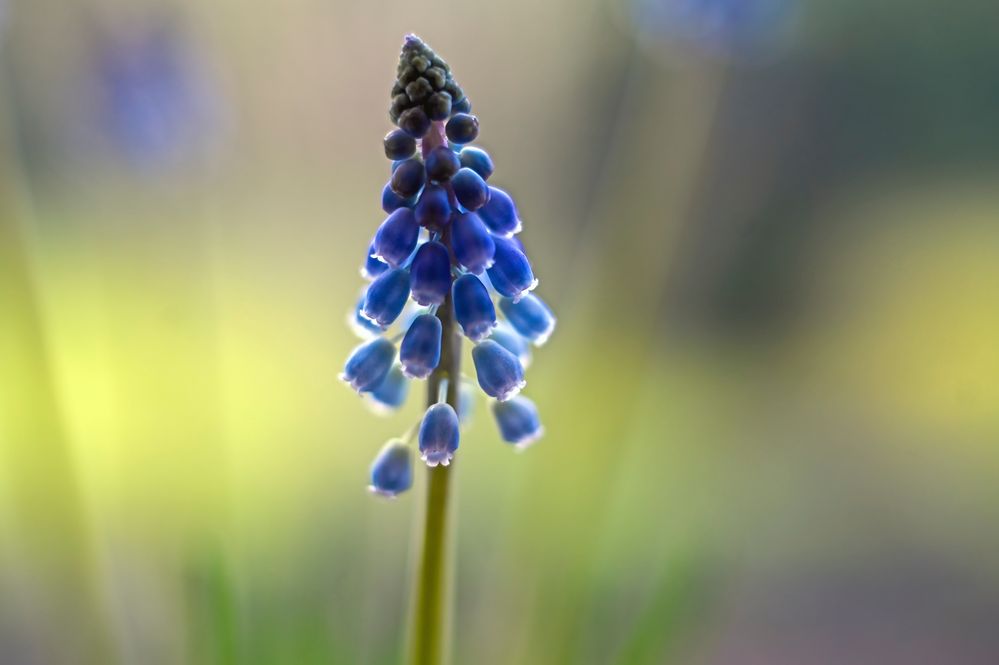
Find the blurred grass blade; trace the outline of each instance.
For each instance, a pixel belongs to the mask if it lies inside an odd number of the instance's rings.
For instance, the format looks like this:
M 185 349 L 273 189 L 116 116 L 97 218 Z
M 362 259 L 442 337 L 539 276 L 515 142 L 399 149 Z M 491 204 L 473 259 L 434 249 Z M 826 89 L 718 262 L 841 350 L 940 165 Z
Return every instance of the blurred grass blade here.
M 711 566 L 702 557 L 687 554 L 680 557 L 667 567 L 646 608 L 635 621 L 634 629 L 626 639 L 618 657 L 612 661 L 623 665 L 660 665 L 673 662 L 684 662 L 680 656 L 683 646 L 692 641 L 693 636 L 704 623 L 709 610 L 714 591 L 714 580 Z
M 48 634 L 59 635 L 58 646 L 46 645 L 45 649 L 63 649 L 93 656 L 85 662 L 114 663 L 105 624 L 92 539 L 85 513 L 72 453 L 61 417 L 51 363 L 24 228 L 28 208 L 8 105 L 0 102 L 0 321 L 0 363 L 3 373 L 0 383 L 0 455 L 4 470 L 6 523 L 10 524 L 12 533 L 3 534 L 19 564 L 31 577 L 28 587 L 46 614 Z M 9 100 L 4 82 L 0 80 L 0 99 Z
M 191 639 L 191 662 L 219 665 L 233 665 L 238 662 L 239 647 L 238 612 L 235 587 L 232 580 L 232 575 L 222 554 L 216 551 L 191 565 L 188 586 L 188 614 Z

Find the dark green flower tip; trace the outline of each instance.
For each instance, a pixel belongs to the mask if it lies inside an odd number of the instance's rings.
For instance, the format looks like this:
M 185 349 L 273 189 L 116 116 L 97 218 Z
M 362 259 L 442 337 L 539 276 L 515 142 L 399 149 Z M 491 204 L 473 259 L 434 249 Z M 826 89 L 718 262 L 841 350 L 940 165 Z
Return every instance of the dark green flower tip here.
M 468 105 L 463 91 L 452 75 L 449 65 L 418 37 L 411 34 L 406 36 L 401 52 L 396 78 L 390 93 L 389 117 L 398 125 L 401 117 L 412 118 L 413 114 L 405 114 L 412 109 L 419 109 L 423 112 L 417 115 L 428 117 L 432 120 L 443 120 L 450 116 L 454 107 L 464 108 Z M 422 126 L 411 126 L 406 130 L 411 134 L 420 130 Z

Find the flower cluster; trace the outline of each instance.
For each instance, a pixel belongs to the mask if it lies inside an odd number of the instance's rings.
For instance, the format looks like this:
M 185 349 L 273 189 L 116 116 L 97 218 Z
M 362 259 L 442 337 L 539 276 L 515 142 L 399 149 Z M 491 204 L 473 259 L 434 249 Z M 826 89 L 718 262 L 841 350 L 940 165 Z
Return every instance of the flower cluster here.
M 530 345 L 543 345 L 555 328 L 555 318 L 545 303 L 530 292 L 539 284 L 518 236 L 522 226 L 514 201 L 506 192 L 487 183 L 495 168 L 487 151 L 469 144 L 478 137 L 479 124 L 447 64 L 417 37 L 409 34 L 403 47 L 389 114 L 398 127 L 384 138 L 385 155 L 392 161 L 391 176 L 382 193 L 382 207 L 387 215 L 371 241 L 361 273 L 370 282 L 349 318 L 353 328 L 367 340 L 348 357 L 342 378 L 380 410 L 397 410 L 406 399 L 410 379 L 430 379 L 430 403 L 420 423 L 407 438 L 388 441 L 371 467 L 371 490 L 390 497 L 408 489 L 412 482 L 412 458 L 409 441 L 416 432 L 420 457 L 428 466 L 448 465 L 458 448 L 461 429 L 472 401 L 471 389 L 459 374 L 461 336 L 474 343 L 471 355 L 479 387 L 493 400 L 492 409 L 501 437 L 514 446 L 525 447 L 541 436 L 542 428 L 535 404 L 518 394 L 525 385 L 524 370 L 530 359 Z

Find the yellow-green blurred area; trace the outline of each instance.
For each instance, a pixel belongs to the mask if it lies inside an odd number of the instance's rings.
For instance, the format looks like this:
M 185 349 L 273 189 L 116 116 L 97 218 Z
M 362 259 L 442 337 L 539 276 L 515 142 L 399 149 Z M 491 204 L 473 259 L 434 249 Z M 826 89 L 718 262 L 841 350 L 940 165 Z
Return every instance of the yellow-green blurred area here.
M 336 378 L 355 340 L 344 322 L 363 285 L 357 269 L 382 214 L 378 196 L 390 170 L 380 147 L 398 51 L 405 33 L 416 32 L 448 60 L 481 121 L 480 140 L 497 164 L 492 181 L 515 195 L 525 226 L 523 240 L 560 326 L 548 345 L 535 351 L 526 392 L 540 407 L 547 436 L 521 455 L 501 442 L 485 402 L 479 403 L 455 464 L 458 507 L 454 661 L 457 665 L 558 664 L 826 665 L 839 663 L 994 665 L 999 658 L 999 167 L 999 3 L 970 0 L 626 0 L 390 1 L 0 0 L 0 664 L 396 664 L 401 652 L 413 526 L 425 479 L 395 502 L 366 494 L 368 464 L 384 441 L 409 429 L 422 411 L 419 385 L 401 414 L 380 418 Z

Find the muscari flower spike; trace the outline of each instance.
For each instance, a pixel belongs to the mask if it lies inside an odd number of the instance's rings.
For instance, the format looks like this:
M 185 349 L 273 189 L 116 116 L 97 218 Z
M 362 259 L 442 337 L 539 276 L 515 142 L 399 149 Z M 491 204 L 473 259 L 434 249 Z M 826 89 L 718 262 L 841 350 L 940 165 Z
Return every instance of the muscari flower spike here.
M 524 370 L 531 358 L 530 346 L 543 344 L 555 328 L 555 317 L 545 303 L 531 292 L 539 284 L 518 235 L 523 225 L 511 194 L 490 183 L 496 167 L 487 151 L 473 144 L 481 125 L 447 63 L 414 34 L 406 37 L 390 96 L 389 118 L 396 126 L 383 140 L 384 155 L 391 161 L 389 179 L 381 191 L 381 207 L 387 215 L 370 242 L 360 274 L 370 283 L 347 319 L 354 331 L 366 341 L 350 355 L 341 377 L 380 414 L 402 408 L 413 380 L 429 380 L 433 395 L 423 417 L 406 438 L 390 440 L 378 454 L 370 469 L 370 490 L 390 498 L 408 490 L 412 483 L 413 438 L 417 441 L 419 458 L 429 466 L 448 465 L 455 456 L 473 404 L 474 383 L 458 375 L 462 335 L 473 343 L 471 358 L 479 388 L 494 401 L 491 408 L 501 439 L 520 449 L 539 438 L 543 431 L 535 403 L 517 393 L 526 385 Z

